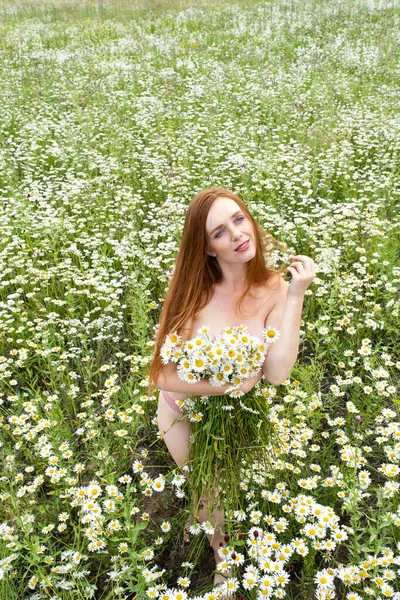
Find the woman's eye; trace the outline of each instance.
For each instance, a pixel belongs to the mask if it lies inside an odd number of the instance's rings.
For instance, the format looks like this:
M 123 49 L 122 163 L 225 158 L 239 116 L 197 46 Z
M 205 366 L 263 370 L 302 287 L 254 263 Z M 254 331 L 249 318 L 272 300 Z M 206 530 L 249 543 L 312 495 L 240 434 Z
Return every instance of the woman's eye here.
M 244 218 L 245 217 L 241 216 L 236 219 L 236 222 L 240 222 L 244 220 Z M 221 233 L 225 230 L 221 230 L 215 235 L 215 239 L 216 238 L 220 237 L 220 233 Z

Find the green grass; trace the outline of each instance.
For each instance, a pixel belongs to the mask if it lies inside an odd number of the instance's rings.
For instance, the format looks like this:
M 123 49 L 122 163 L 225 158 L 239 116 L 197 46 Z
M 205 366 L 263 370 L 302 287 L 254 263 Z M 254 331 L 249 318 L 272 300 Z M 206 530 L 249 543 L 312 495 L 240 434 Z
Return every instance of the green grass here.
M 399 478 L 394 468 L 399 464 L 399 192 L 399 7 L 395 2 L 323 1 L 102 1 L 11 0 L 0 4 L 1 99 L 0 132 L 0 381 L 1 436 L 0 485 L 0 597 L 13 599 L 148 598 L 157 593 L 147 589 L 160 585 L 158 598 L 176 598 L 177 577 L 190 576 L 189 597 L 210 598 L 213 565 L 203 533 L 182 542 L 191 491 L 172 482 L 178 472 L 156 432 L 156 396 L 147 396 L 147 376 L 154 334 L 180 239 L 186 207 L 199 189 L 220 184 L 240 194 L 262 226 L 297 252 L 314 258 L 318 274 L 305 297 L 299 358 L 287 383 L 275 388 L 264 382 L 261 388 L 270 403 L 271 422 L 287 447 L 267 468 L 246 465 L 240 475 L 248 505 L 244 520 L 228 515 L 229 544 L 245 557 L 243 567 L 233 567 L 238 584 L 237 598 L 257 599 L 257 586 L 246 590 L 243 573 L 257 562 L 251 555 L 252 527 L 275 534 L 278 546 L 269 550 L 275 559 L 285 543 L 294 550 L 282 568 L 290 580 L 270 597 L 317 598 L 316 578 L 327 568 L 336 586 L 330 598 L 391 597 L 399 588 Z M 321 541 L 333 540 L 337 547 L 323 548 L 307 533 L 295 506 L 308 505 L 330 517 Z M 166 483 L 164 492 L 155 492 L 152 484 L 160 475 Z M 394 465 L 393 477 L 382 471 L 382 465 Z M 335 518 L 344 539 L 335 541 Z M 141 473 L 131 470 L 138 460 L 144 464 Z M 282 517 L 288 519 L 284 531 L 276 528 Z M 172 524 L 170 532 L 160 530 L 163 521 Z M 301 537 L 304 551 L 293 546 Z M 356 467 L 349 454 L 359 453 Z

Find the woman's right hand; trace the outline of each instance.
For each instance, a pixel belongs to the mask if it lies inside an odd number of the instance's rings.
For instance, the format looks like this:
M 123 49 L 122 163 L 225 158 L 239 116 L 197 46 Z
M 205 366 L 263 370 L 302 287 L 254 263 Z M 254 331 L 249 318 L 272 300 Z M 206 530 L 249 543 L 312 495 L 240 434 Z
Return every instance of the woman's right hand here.
M 261 379 L 263 375 L 262 369 L 260 369 L 254 376 L 244 379 L 242 385 L 241 384 L 241 389 L 244 393 L 248 393 Z

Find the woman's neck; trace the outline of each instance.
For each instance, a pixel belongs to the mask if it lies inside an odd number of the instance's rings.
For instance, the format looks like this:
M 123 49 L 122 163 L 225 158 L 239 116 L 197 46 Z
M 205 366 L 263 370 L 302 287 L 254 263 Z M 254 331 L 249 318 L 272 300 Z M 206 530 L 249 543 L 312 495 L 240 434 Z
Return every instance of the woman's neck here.
M 238 269 L 231 268 L 231 269 L 223 268 L 222 271 L 222 279 L 218 284 L 220 288 L 228 293 L 237 294 L 241 294 L 245 290 L 247 282 L 247 270 L 242 268 Z
M 247 283 L 246 278 L 239 280 L 235 279 L 229 280 L 224 279 L 215 286 L 219 291 L 232 297 L 240 296 L 244 292 Z

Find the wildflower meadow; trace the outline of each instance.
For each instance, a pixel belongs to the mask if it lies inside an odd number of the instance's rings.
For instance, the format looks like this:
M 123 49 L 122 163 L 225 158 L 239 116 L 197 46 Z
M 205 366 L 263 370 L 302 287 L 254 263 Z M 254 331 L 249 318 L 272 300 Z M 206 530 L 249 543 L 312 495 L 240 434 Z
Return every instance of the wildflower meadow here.
M 177 600 L 258 599 L 349 600 L 400 598 L 400 338 L 399 333 L 400 233 L 400 3 L 394 0 L 2 0 L 0 7 L 0 600 L 144 599 Z M 158 396 L 148 394 L 148 373 L 156 328 L 180 240 L 186 207 L 198 190 L 218 184 L 240 195 L 262 227 L 288 247 L 315 260 L 316 276 L 305 297 L 298 359 L 289 379 L 275 387 L 263 379 L 254 389 L 273 433 L 266 463 L 240 461 L 235 471 L 246 500 L 244 507 L 227 514 L 227 532 L 220 570 L 228 574 L 224 595 L 213 587 L 213 556 L 205 535 L 213 526 L 193 524 L 186 537 L 188 473 L 176 467 L 157 431 L 156 412 Z M 270 264 L 281 265 L 282 253 L 270 251 Z

